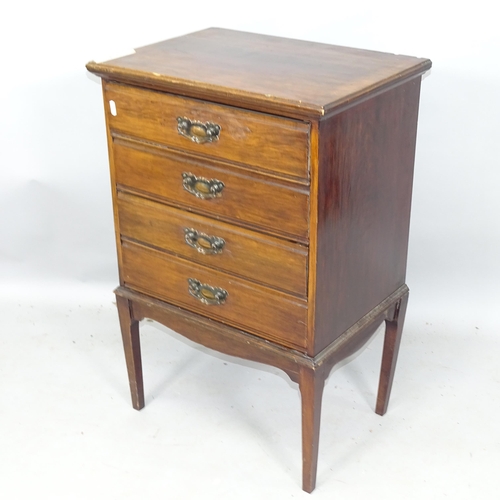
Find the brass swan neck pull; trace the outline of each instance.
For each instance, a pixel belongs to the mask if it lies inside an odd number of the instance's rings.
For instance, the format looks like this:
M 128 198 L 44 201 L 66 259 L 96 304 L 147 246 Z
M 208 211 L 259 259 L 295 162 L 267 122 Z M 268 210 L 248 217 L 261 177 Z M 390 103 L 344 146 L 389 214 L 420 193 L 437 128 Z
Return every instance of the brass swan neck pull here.
M 192 278 L 188 278 L 188 283 L 189 287 L 188 289 L 190 294 L 201 302 L 208 305 L 220 305 L 224 304 L 228 296 L 228 292 L 221 288 L 211 286 L 207 284 L 202 284 L 199 280 Z
M 189 119 L 185 117 L 177 117 L 177 127 L 178 133 L 194 142 L 199 144 L 215 142 L 219 140 L 220 133 L 221 129 L 220 125 L 210 122 L 203 123 L 199 121 Z
M 215 236 L 211 236 L 191 228 L 184 228 L 185 236 L 185 240 L 187 244 L 201 253 L 207 255 L 219 254 L 222 253 L 225 243 L 225 239 Z
M 182 176 L 183 180 L 183 188 L 190 193 L 199 198 L 204 199 L 210 199 L 219 197 L 222 195 L 222 191 L 225 186 L 222 181 L 215 179 L 207 179 L 203 177 L 198 177 L 190 172 L 183 172 Z

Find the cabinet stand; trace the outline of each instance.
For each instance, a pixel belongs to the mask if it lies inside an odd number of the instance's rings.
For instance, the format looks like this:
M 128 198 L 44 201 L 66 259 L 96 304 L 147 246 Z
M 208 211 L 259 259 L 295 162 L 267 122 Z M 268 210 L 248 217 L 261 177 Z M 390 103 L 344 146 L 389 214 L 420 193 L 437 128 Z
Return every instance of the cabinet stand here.
M 139 320 L 150 318 L 180 333 L 191 340 L 204 346 L 226 354 L 274 366 L 286 372 L 291 380 L 299 384 L 302 406 L 303 490 L 310 493 L 315 489 L 318 455 L 322 395 L 325 382 L 334 366 L 360 349 L 372 336 L 385 319 L 386 325 L 381 372 L 375 413 L 382 415 L 387 411 L 402 333 L 409 292 L 405 284 L 357 322 L 335 341 L 314 357 L 287 349 L 239 330 L 212 321 L 169 304 L 121 287 L 115 289 L 133 406 L 137 411 L 145 407 L 139 331 Z

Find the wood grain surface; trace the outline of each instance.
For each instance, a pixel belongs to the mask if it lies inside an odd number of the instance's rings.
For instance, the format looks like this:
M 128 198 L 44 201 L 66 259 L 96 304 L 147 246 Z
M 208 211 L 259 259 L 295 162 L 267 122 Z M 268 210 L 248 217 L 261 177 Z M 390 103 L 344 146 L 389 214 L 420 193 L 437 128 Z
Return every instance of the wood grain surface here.
M 102 63 L 91 62 L 86 66 L 89 70 L 107 79 L 132 83 L 139 83 L 143 86 L 261 111 L 266 111 L 291 116 L 303 116 L 316 117 L 326 115 L 336 108 L 387 88 L 394 84 L 421 74 L 430 68 L 431 62 L 427 59 L 248 33 L 216 28 L 212 28 L 137 49 L 135 54 Z
M 138 146 L 134 143 L 115 140 L 114 151 L 115 178 L 119 187 L 149 193 L 179 206 L 214 218 L 265 229 L 304 242 L 308 240 L 308 190 L 281 183 L 256 174 L 242 172 L 225 165 L 200 160 L 174 152 Z M 208 179 L 217 179 L 225 184 L 220 197 L 212 199 L 199 199 L 183 188 L 182 175 L 185 172 Z
M 125 285 L 133 289 L 186 308 L 190 310 L 250 332 L 289 347 L 304 350 L 306 341 L 307 302 L 227 274 L 207 268 L 199 264 L 182 259 L 130 242 L 122 242 L 123 276 Z M 223 305 L 207 305 L 190 295 L 188 289 L 188 278 L 194 278 L 205 284 L 228 291 L 228 298 Z
M 256 166 L 261 169 L 279 172 L 293 177 L 308 178 L 308 140 L 309 124 L 300 121 L 277 117 L 267 114 L 251 112 L 237 108 L 212 104 L 207 102 L 139 88 L 111 83 L 104 83 L 105 102 L 114 101 L 116 108 L 116 116 L 110 113 L 108 119 L 111 130 L 203 155 Z M 184 117 L 204 123 L 210 122 L 220 126 L 219 140 L 199 144 L 179 134 L 177 127 L 177 117 Z
M 306 282 L 307 274 L 307 247 L 269 236 L 194 214 L 119 191 L 117 199 L 122 237 L 138 241 L 167 251 L 211 268 L 219 269 L 244 278 L 271 286 L 277 289 L 305 297 L 307 292 Z M 186 243 L 185 228 L 196 230 L 208 236 L 216 236 L 224 240 L 223 250 L 216 254 L 204 254 Z
M 420 82 L 417 78 L 320 123 L 317 219 L 317 240 L 316 257 L 317 265 L 315 289 L 309 292 L 315 299 L 314 343 L 309 352 L 315 355 L 333 341 L 405 282 L 406 267 Z
M 299 385 L 302 398 L 302 426 L 303 490 L 310 492 L 315 489 L 323 386 L 332 368 L 366 343 L 385 319 L 386 328 L 376 413 L 387 411 L 409 293 L 405 281 L 413 171 L 421 75 L 431 67 L 430 60 L 213 28 L 138 49 L 135 54 L 103 63 L 88 63 L 89 71 L 102 76 L 121 284 L 116 293 L 133 404 L 138 409 L 144 405 L 138 321 L 153 318 L 194 341 L 222 352 L 282 368 Z M 213 235 L 225 239 L 222 253 L 206 256 L 185 242 L 186 227 L 204 233 L 206 246 Z M 199 144 L 178 132 L 178 118 L 194 121 L 201 138 L 208 126 L 219 139 Z M 201 191 L 209 192 L 211 183 L 219 187 L 217 196 L 207 200 L 193 194 L 182 181 L 188 175 Z M 189 278 L 205 285 L 205 299 L 189 288 Z M 216 305 L 211 287 L 217 287 L 222 297 Z

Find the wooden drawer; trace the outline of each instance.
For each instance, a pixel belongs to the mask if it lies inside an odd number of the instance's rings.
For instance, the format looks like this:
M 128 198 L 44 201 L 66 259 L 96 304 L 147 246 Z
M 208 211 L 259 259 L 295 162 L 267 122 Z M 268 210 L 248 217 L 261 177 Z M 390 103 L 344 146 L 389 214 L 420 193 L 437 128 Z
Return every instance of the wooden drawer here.
M 307 276 L 307 247 L 226 224 L 125 193 L 119 191 L 117 199 L 121 235 L 168 251 L 207 266 L 213 267 L 286 291 L 305 297 Z
M 109 126 L 111 130 L 199 154 L 250 165 L 298 178 L 308 179 L 308 158 L 309 124 L 299 121 L 210 103 L 159 92 L 105 82 L 104 86 Z M 213 142 L 197 143 L 181 135 L 178 131 L 178 117 L 205 123 L 210 122 L 220 126 L 219 139 Z M 116 108 L 116 117 L 109 112 L 109 101 L 114 101 Z
M 231 222 L 269 229 L 271 232 L 307 242 L 308 234 L 308 190 L 275 182 L 257 174 L 246 175 L 228 168 L 195 160 L 191 157 L 181 154 L 153 148 L 137 149 L 134 143 L 115 140 L 113 150 L 115 169 L 115 178 L 118 186 L 153 194 L 185 208 L 194 210 L 215 218 L 223 218 Z M 188 192 L 183 186 L 185 172 L 209 180 L 216 179 L 225 184 L 218 198 L 202 199 Z
M 287 346 L 304 348 L 306 344 L 306 332 L 307 310 L 306 301 L 295 299 L 288 295 L 205 267 L 131 242 L 122 242 L 122 274 L 125 286 L 199 313 L 207 317 L 218 320 Z M 218 287 L 228 293 L 224 303 L 219 305 L 206 305 L 190 294 L 188 279 L 192 278 L 213 287 Z

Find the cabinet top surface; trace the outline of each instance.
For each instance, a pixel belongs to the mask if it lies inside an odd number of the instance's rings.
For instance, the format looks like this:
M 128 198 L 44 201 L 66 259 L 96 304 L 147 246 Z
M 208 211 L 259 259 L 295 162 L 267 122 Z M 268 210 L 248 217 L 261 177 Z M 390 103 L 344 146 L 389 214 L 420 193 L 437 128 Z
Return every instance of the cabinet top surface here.
M 137 49 L 133 54 L 102 63 L 88 63 L 87 69 L 105 78 L 183 94 L 189 96 L 217 100 L 228 104 L 243 103 L 258 110 L 280 111 L 312 116 L 321 116 L 333 109 L 404 79 L 421 74 L 431 67 L 431 62 L 426 59 L 262 35 L 216 28 L 211 28 Z

